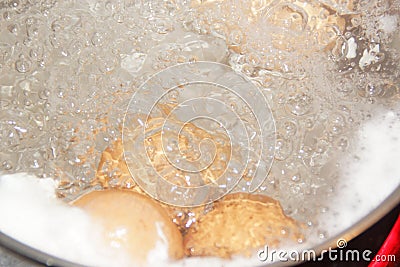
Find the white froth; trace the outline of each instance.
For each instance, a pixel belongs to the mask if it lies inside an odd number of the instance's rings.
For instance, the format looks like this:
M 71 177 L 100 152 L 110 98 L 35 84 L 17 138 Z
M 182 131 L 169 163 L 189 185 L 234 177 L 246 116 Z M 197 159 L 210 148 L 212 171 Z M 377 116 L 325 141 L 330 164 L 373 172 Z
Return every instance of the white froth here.
M 23 243 L 54 256 L 74 262 L 78 262 L 85 265 L 94 266 L 126 266 L 128 261 L 124 255 L 108 249 L 101 239 L 101 230 L 84 211 L 78 208 L 67 205 L 55 196 L 55 189 L 56 185 L 53 179 L 39 179 L 33 176 L 23 173 L 16 173 L 18 174 L 0 176 L 0 212 L 1 216 L 0 225 L 0 231 Z
M 354 37 L 351 37 L 347 42 L 348 47 L 348 51 L 346 55 L 346 58 L 351 59 L 353 59 L 357 57 L 357 44 Z
M 373 119 L 365 123 L 360 129 L 356 137 L 357 143 L 354 150 L 341 160 L 341 178 L 339 182 L 337 195 L 330 203 L 330 212 L 323 216 L 323 227 L 329 230 L 331 236 L 335 235 L 353 225 L 354 224 L 380 205 L 393 191 L 400 186 L 400 166 L 397 161 L 400 157 L 400 115 L 392 111 L 382 111 L 375 115 Z

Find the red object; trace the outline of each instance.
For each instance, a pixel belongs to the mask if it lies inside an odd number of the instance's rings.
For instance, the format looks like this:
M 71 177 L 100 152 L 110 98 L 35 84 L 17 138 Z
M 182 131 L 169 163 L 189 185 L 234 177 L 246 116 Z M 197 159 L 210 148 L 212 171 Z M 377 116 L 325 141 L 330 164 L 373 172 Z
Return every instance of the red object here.
M 370 261 L 369 267 L 393 267 L 400 266 L 400 215 L 388 236 L 380 249 L 371 262 Z

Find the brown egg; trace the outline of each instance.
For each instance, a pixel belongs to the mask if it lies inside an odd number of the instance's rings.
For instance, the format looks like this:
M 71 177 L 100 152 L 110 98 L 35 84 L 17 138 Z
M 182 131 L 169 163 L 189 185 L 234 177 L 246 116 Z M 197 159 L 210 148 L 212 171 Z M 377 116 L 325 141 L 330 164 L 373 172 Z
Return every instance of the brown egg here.
M 103 228 L 103 236 L 110 248 L 124 250 L 128 252 L 134 262 L 145 264 L 150 252 L 157 254 L 151 254 L 157 258 L 159 253 L 167 254 L 169 259 L 177 259 L 182 258 L 184 254 L 182 242 L 182 237 L 176 225 L 172 223 L 166 211 L 153 200 L 146 196 L 135 192 L 120 190 L 105 190 L 101 191 L 93 191 L 82 196 L 73 202 L 73 205 L 81 208 L 90 214 Z
M 131 176 L 124 158 L 123 151 L 123 144 L 121 139 L 118 139 L 103 151 L 99 165 L 97 170 L 96 177 L 93 182 L 93 186 L 100 184 L 104 189 L 115 188 L 127 190 L 141 194 L 146 195 L 146 194 L 135 182 Z M 182 208 L 165 204 L 160 202 L 156 202 L 168 213 L 169 219 L 176 224 L 181 232 L 186 232 L 188 225 L 192 224 L 187 221 L 196 221 L 204 208 L 205 207 Z M 154 142 L 161 142 L 157 131 L 153 137 Z M 160 165 L 160 161 L 154 161 L 155 166 L 157 169 Z M 206 175 L 210 174 L 210 172 L 204 172 L 204 178 L 207 179 Z M 161 145 L 156 144 L 156 148 Z M 112 179 L 114 183 L 109 183 Z M 160 155 L 159 158 L 163 159 Z M 119 181 L 116 184 L 115 181 Z
M 165 153 L 162 140 L 170 138 L 176 134 L 163 130 L 163 126 L 165 122 L 165 117 L 143 118 L 146 122 L 147 126 L 144 133 L 147 137 L 144 142 L 148 158 L 150 161 L 154 170 L 159 173 L 163 173 L 163 179 L 180 186 L 199 186 L 205 184 L 213 183 L 223 174 L 230 159 L 231 144 L 227 135 L 219 133 L 210 134 L 205 130 L 191 123 L 183 123 L 170 115 L 170 122 L 176 127 L 181 129 L 179 136 L 179 148 L 180 152 L 185 151 L 181 156 L 192 162 L 198 160 L 199 155 L 195 155 L 197 151 L 193 148 L 193 144 L 199 144 L 204 140 L 211 140 L 215 146 L 215 155 L 227 155 L 223 160 L 221 157 L 216 157 L 207 168 L 197 173 L 190 173 L 182 171 L 171 163 L 171 159 L 168 159 Z M 127 164 L 124 157 L 124 147 L 131 142 L 136 142 L 134 137 L 131 141 L 125 140 L 123 144 L 122 139 L 118 139 L 103 151 L 97 170 L 95 183 L 100 182 L 103 188 L 107 188 L 116 185 L 111 185 L 110 180 L 118 180 L 119 186 L 128 188 L 143 193 L 137 186 L 130 174 Z M 175 105 L 160 104 L 156 106 L 164 111 L 165 116 L 169 115 Z M 129 134 L 136 137 L 143 134 L 142 126 L 131 130 Z M 146 162 L 139 156 L 138 162 L 145 166 Z M 136 157 L 130 160 L 136 162 Z M 190 182 L 187 181 L 188 177 L 190 177 Z
M 272 247 L 278 246 L 280 241 L 286 238 L 296 240 L 302 237 L 300 232 L 298 223 L 284 214 L 279 202 L 268 197 L 260 195 L 254 195 L 243 193 L 238 193 L 229 195 L 220 201 L 216 202 L 213 210 L 202 217 L 199 220 L 187 233 L 184 238 L 184 244 L 187 256 L 217 256 L 226 258 L 238 254 L 250 256 L 252 251 L 257 248 L 260 248 L 267 244 Z

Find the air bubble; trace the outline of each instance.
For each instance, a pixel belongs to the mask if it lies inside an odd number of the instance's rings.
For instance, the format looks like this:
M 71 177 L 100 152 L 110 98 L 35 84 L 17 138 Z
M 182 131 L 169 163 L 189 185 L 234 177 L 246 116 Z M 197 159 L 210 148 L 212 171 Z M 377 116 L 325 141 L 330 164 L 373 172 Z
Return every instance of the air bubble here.
M 348 150 L 347 149 L 349 145 L 349 142 L 347 138 L 345 137 L 341 137 L 337 142 L 337 147 L 342 151 Z
M 17 61 L 15 63 L 15 68 L 18 72 L 23 73 L 29 72 L 32 64 L 30 60 L 26 59 L 22 54 Z
M 18 7 L 20 3 L 19 0 L 13 0 L 9 1 L 9 7 L 12 8 L 17 8 Z
M 4 63 L 8 61 L 10 59 L 14 49 L 13 48 L 13 47 L 5 43 L 0 43 L 0 63 Z
M 292 145 L 291 141 L 283 139 L 278 139 L 276 140 L 275 153 L 275 158 L 278 160 L 284 160 L 288 158 L 291 155 L 292 151 Z
M 104 37 L 103 34 L 99 33 L 100 32 L 97 32 L 93 33 L 93 34 L 91 38 L 91 43 L 96 47 L 100 47 L 102 46 L 104 41 Z
M 291 137 L 295 135 L 297 131 L 297 127 L 295 123 L 291 121 L 286 121 L 283 126 L 285 131 L 285 133 L 287 137 Z
M 301 177 L 300 173 L 295 173 L 297 174 L 292 175 L 291 180 L 295 182 L 297 182 L 301 181 Z
M 30 26 L 34 24 L 35 22 L 35 18 L 31 17 L 27 17 L 29 18 L 26 18 L 25 23 L 27 26 Z
M 381 87 L 379 86 L 377 86 L 372 83 L 368 83 L 365 87 L 365 92 L 364 96 L 369 97 L 371 97 L 379 95 L 382 91 Z
M 118 23 L 123 23 L 125 19 L 125 17 L 123 13 L 118 12 L 113 15 L 114 20 Z
M 43 99 L 44 100 L 48 99 L 49 95 L 50 95 L 50 91 L 46 89 L 42 90 L 39 92 L 39 98 Z
M 24 101 L 24 105 L 28 107 L 31 106 L 32 102 L 28 99 L 25 99 Z
M 43 47 L 39 46 L 32 48 L 29 53 L 29 55 L 32 59 L 37 60 L 43 56 Z
M 3 161 L 2 163 L 3 169 L 7 171 L 12 169 L 13 167 L 11 162 L 9 161 Z
M 165 19 L 157 19 L 152 23 L 154 23 L 154 27 L 156 32 L 160 34 L 166 34 L 169 32 L 173 31 L 174 27 L 173 29 L 172 23 L 169 20 Z
M 6 11 L 3 13 L 3 16 L 4 20 L 11 20 L 12 17 L 10 12 Z
M 18 32 L 18 26 L 15 24 L 10 24 L 10 26 L 9 24 L 7 28 L 9 31 L 10 32 L 14 34 L 17 34 Z
M 318 237 L 321 239 L 326 239 L 328 236 L 327 232 L 322 230 L 319 230 L 318 233 Z
M 37 38 L 39 34 L 39 29 L 36 27 L 32 25 L 32 26 L 27 27 L 27 33 L 29 37 L 33 38 Z
M 299 116 L 305 115 L 307 113 L 311 110 L 313 101 L 313 98 L 309 95 L 303 92 L 299 92 L 291 95 L 289 97 L 286 104 L 287 109 L 293 114 Z
M 56 21 L 53 21 L 51 25 L 51 29 L 55 32 L 60 31 L 62 29 L 61 22 L 60 24 L 59 20 L 54 20 Z

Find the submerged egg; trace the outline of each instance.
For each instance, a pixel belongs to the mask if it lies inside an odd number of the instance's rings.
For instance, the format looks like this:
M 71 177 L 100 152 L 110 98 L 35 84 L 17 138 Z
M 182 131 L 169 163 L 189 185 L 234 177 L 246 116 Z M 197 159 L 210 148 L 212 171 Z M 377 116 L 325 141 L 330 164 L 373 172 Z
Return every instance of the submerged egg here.
M 265 245 L 276 247 L 283 239 L 296 240 L 303 237 L 300 231 L 301 225 L 291 218 L 285 215 L 278 201 L 263 195 L 256 195 L 244 193 L 236 193 L 228 195 L 221 200 L 216 202 L 212 210 L 198 220 L 196 224 L 190 228 L 184 239 L 184 244 L 187 255 L 194 256 L 213 256 L 229 258 L 234 255 L 244 254 L 251 255 L 252 251 Z
M 111 250 L 121 250 L 128 253 L 134 262 L 143 265 L 148 265 L 152 262 L 157 262 L 182 258 L 184 254 L 182 236 L 175 224 L 170 220 L 164 209 L 151 199 L 146 196 L 134 192 L 119 190 L 105 190 L 101 191 L 93 191 L 80 197 L 71 204 L 81 208 L 90 214 L 91 217 L 103 227 L 103 237 Z

